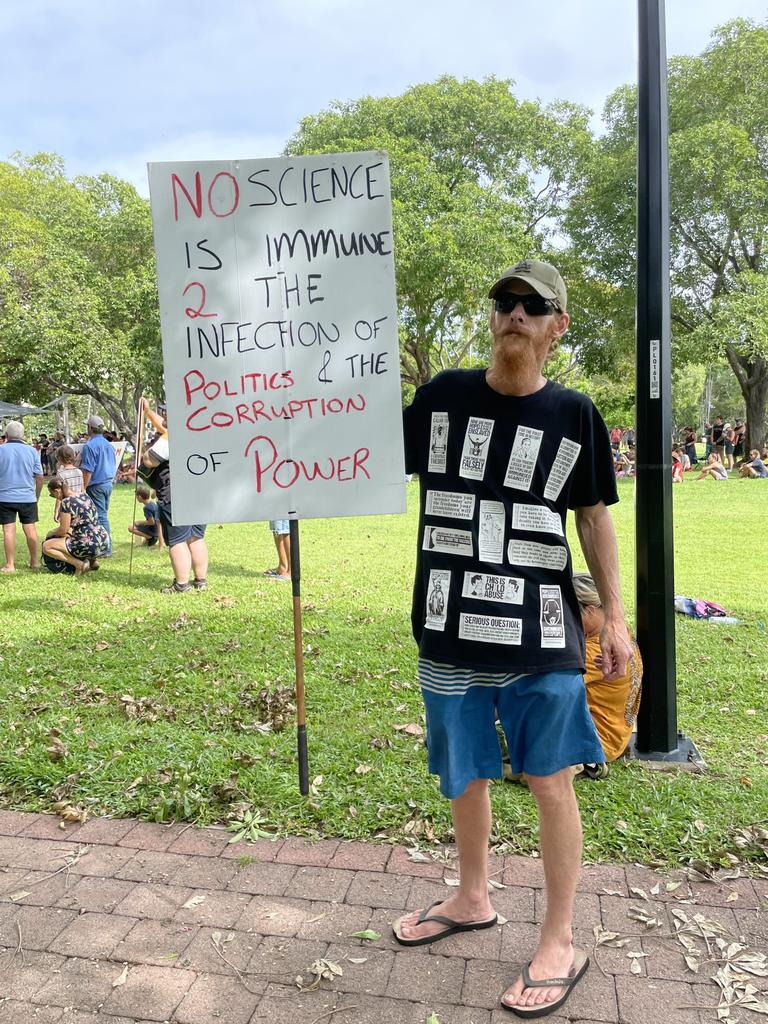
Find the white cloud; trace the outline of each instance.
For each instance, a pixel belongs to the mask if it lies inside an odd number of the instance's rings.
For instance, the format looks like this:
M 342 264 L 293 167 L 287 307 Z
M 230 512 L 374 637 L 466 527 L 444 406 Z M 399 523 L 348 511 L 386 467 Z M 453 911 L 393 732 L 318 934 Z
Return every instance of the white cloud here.
M 147 162 L 176 161 L 231 160 L 279 156 L 287 138 L 281 135 L 248 133 L 229 135 L 208 131 L 180 135 L 171 139 L 158 140 L 135 152 L 129 153 L 115 153 L 102 158 L 98 166 L 80 161 L 72 161 L 68 168 L 71 174 L 97 174 L 106 172 L 133 183 L 141 195 L 148 196 Z

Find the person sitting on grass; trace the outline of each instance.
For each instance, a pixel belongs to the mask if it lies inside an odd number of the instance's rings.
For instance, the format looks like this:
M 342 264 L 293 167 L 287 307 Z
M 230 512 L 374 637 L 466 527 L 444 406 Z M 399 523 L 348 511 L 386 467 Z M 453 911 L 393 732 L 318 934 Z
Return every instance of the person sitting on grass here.
M 164 547 L 162 533 L 159 527 L 158 508 L 156 502 L 151 500 L 152 493 L 149 487 L 143 484 L 136 487 L 136 498 L 143 507 L 144 515 L 144 520 L 134 522 L 128 529 L 130 533 L 141 537 L 145 545 L 150 547 L 156 545 L 160 548 Z
M 77 576 L 99 568 L 98 558 L 109 551 L 109 536 L 105 528 L 99 523 L 96 505 L 86 493 L 71 495 L 66 482 L 56 475 L 48 483 L 49 494 L 59 503 L 60 515 L 58 529 L 49 532 L 43 544 L 43 555 L 73 565 Z
M 752 449 L 749 454 L 749 460 L 742 464 L 739 471 L 741 476 L 745 478 L 763 478 L 768 477 L 768 468 L 763 460 L 760 456 L 760 452 L 756 449 Z
M 631 464 L 626 454 L 616 449 L 613 454 L 614 467 L 617 477 L 621 477 L 627 475 Z
M 680 452 L 677 447 L 673 447 L 672 452 L 672 477 L 673 483 L 678 482 L 683 482 L 683 466 Z
M 573 575 L 573 584 L 580 609 L 585 639 L 585 670 L 584 679 L 589 710 L 600 738 L 606 762 L 614 761 L 623 754 L 629 743 L 635 724 L 641 696 L 642 662 L 638 647 L 630 632 L 632 654 L 628 660 L 625 675 L 607 682 L 603 674 L 600 644 L 600 635 L 604 622 L 604 614 L 593 578 L 587 573 L 578 573 Z M 584 764 L 581 774 L 591 778 L 602 778 L 608 774 L 607 764 Z
M 713 451 L 707 459 L 706 464 L 697 477 L 693 478 L 697 481 L 707 478 L 710 478 L 716 481 L 720 481 L 727 480 L 728 476 L 726 467 L 724 466 L 718 453 Z

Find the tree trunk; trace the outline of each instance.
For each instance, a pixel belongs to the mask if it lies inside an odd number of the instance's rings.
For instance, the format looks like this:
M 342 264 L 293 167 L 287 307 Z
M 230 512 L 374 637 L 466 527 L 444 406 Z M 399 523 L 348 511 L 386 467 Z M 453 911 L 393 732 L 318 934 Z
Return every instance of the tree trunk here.
M 748 385 L 748 389 L 743 392 L 746 405 L 746 422 L 747 426 L 746 439 L 746 453 L 751 449 L 761 450 L 766 441 L 765 426 L 766 406 L 768 402 L 768 374 L 765 374 L 757 381 Z
M 750 359 L 738 353 L 732 345 L 728 344 L 726 350 L 728 361 L 739 383 L 746 406 L 746 429 L 745 444 L 746 452 L 753 448 L 760 450 L 765 443 L 765 429 L 766 407 L 768 403 L 768 362 L 762 355 Z

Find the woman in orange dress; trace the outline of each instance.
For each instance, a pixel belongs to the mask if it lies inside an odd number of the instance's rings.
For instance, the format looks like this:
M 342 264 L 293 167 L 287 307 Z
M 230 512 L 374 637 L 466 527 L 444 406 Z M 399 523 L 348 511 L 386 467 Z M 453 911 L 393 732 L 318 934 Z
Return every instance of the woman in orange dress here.
M 642 662 L 639 650 L 632 637 L 633 654 L 628 662 L 626 675 L 617 680 L 605 681 L 602 670 L 599 637 L 604 621 L 604 615 L 593 579 L 588 573 L 578 573 L 573 576 L 574 587 L 580 606 L 585 638 L 585 681 L 588 705 L 603 747 L 606 762 L 614 761 L 627 749 L 634 728 L 641 695 Z

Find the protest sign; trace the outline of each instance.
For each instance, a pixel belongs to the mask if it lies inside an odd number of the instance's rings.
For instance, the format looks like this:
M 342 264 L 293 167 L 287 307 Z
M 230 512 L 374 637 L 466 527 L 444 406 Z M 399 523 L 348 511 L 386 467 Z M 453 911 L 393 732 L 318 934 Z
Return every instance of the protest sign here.
M 126 447 L 126 441 L 121 441 L 117 442 L 110 442 L 115 454 L 116 463 L 115 466 L 115 474 L 120 466 L 123 458 Z M 83 448 L 85 447 L 85 443 L 70 443 L 69 446 L 75 453 L 75 465 L 79 467 Z
M 187 523 L 323 517 L 400 512 L 405 508 L 398 337 L 388 160 L 382 152 L 367 152 L 277 159 L 149 164 L 149 178 L 157 257 L 170 453 L 173 521 Z

